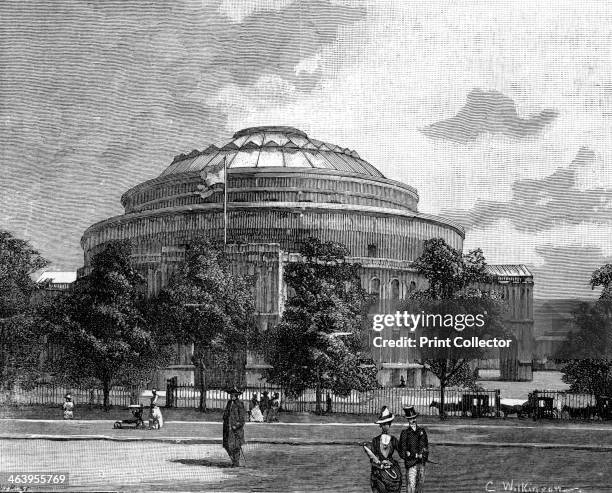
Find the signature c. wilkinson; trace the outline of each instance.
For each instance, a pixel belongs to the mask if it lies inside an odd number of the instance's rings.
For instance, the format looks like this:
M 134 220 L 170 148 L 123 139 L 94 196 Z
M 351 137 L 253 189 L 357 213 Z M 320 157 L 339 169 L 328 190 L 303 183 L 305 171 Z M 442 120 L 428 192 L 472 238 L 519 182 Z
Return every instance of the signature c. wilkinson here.
M 555 485 L 539 485 L 529 481 L 517 481 L 512 480 L 508 481 L 499 481 L 501 482 L 488 481 L 485 486 L 485 491 L 490 493 L 495 492 L 500 492 L 529 493 L 582 493 L 581 489 L 576 487 L 572 488 Z

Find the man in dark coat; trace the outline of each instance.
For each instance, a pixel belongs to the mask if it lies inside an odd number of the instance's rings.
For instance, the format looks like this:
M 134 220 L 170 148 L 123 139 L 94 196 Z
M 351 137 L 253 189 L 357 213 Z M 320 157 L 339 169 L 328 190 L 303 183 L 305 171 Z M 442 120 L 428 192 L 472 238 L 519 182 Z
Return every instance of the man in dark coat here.
M 223 446 L 232 460 L 232 467 L 238 467 L 240 463 L 241 446 L 245 443 L 244 436 L 244 427 L 246 416 L 244 404 L 240 401 L 239 396 L 242 392 L 235 387 L 226 391 L 230 394 L 230 399 L 227 404 L 223 416 Z
M 399 443 L 399 455 L 404 460 L 407 476 L 407 493 L 422 493 L 424 480 L 425 466 L 428 460 L 428 441 L 427 434 L 425 429 L 417 426 L 416 419 L 418 415 L 413 406 L 407 406 L 403 408 L 409 423 L 408 427 L 403 430 L 400 436 Z
M 270 403 L 269 392 L 264 390 L 260 405 L 260 409 L 264 418 L 264 422 L 268 422 L 269 413 L 270 409 Z

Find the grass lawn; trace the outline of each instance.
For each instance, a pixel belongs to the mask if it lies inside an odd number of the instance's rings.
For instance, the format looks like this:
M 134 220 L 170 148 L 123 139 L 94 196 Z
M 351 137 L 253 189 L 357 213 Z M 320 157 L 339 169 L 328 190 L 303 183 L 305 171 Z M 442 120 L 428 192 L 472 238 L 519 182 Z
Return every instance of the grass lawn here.
M 307 492 L 369 492 L 369 463 L 365 454 L 359 446 L 265 445 L 248 444 L 245 450 L 246 468 L 228 469 L 228 459 L 219 445 L 186 445 L 145 442 L 125 443 L 101 441 L 74 442 L 53 442 L 45 440 L 0 440 L 0 455 L 3 459 L 3 470 L 27 472 L 46 471 L 69 472 L 72 491 L 208 491 L 242 492 L 251 491 L 280 492 L 292 491 Z M 435 446 L 431 457 L 439 463 L 429 465 L 426 472 L 427 492 L 468 492 L 487 491 L 486 486 L 504 492 L 504 484 L 529 482 L 530 486 L 549 486 L 576 492 L 612 492 L 612 453 L 606 452 L 465 447 Z

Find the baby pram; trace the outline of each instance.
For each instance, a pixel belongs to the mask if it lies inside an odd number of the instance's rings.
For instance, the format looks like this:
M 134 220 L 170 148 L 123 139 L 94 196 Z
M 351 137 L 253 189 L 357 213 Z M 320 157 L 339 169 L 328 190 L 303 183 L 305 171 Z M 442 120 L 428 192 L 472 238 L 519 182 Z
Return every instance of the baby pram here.
M 141 404 L 134 404 L 129 406 L 125 409 L 130 410 L 133 417 L 132 419 L 121 420 L 114 423 L 114 428 L 117 429 L 134 427 L 135 428 L 146 428 L 142 417 L 144 409 L 144 406 Z

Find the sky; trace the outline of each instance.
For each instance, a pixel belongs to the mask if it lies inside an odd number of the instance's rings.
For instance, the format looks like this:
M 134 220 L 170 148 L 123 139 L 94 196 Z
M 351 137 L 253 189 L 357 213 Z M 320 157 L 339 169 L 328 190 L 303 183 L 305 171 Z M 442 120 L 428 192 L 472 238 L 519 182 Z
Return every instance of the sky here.
M 418 188 L 420 211 L 452 218 L 466 227 L 465 249 L 482 248 L 488 263 L 525 264 L 534 272 L 536 298 L 591 298 L 599 294 L 587 284 L 593 270 L 612 260 L 612 6 L 609 2 L 543 1 L 459 1 L 221 0 L 133 1 L 53 0 L 24 2 L 7 0 L 0 3 L 3 26 L 0 30 L 0 227 L 30 241 L 51 263 L 48 269 L 75 270 L 82 265 L 81 234 L 93 223 L 121 213 L 120 195 L 132 186 L 159 175 L 177 154 L 226 142 L 238 129 L 260 125 L 289 125 L 305 131 L 310 137 L 353 149 L 387 176 Z

